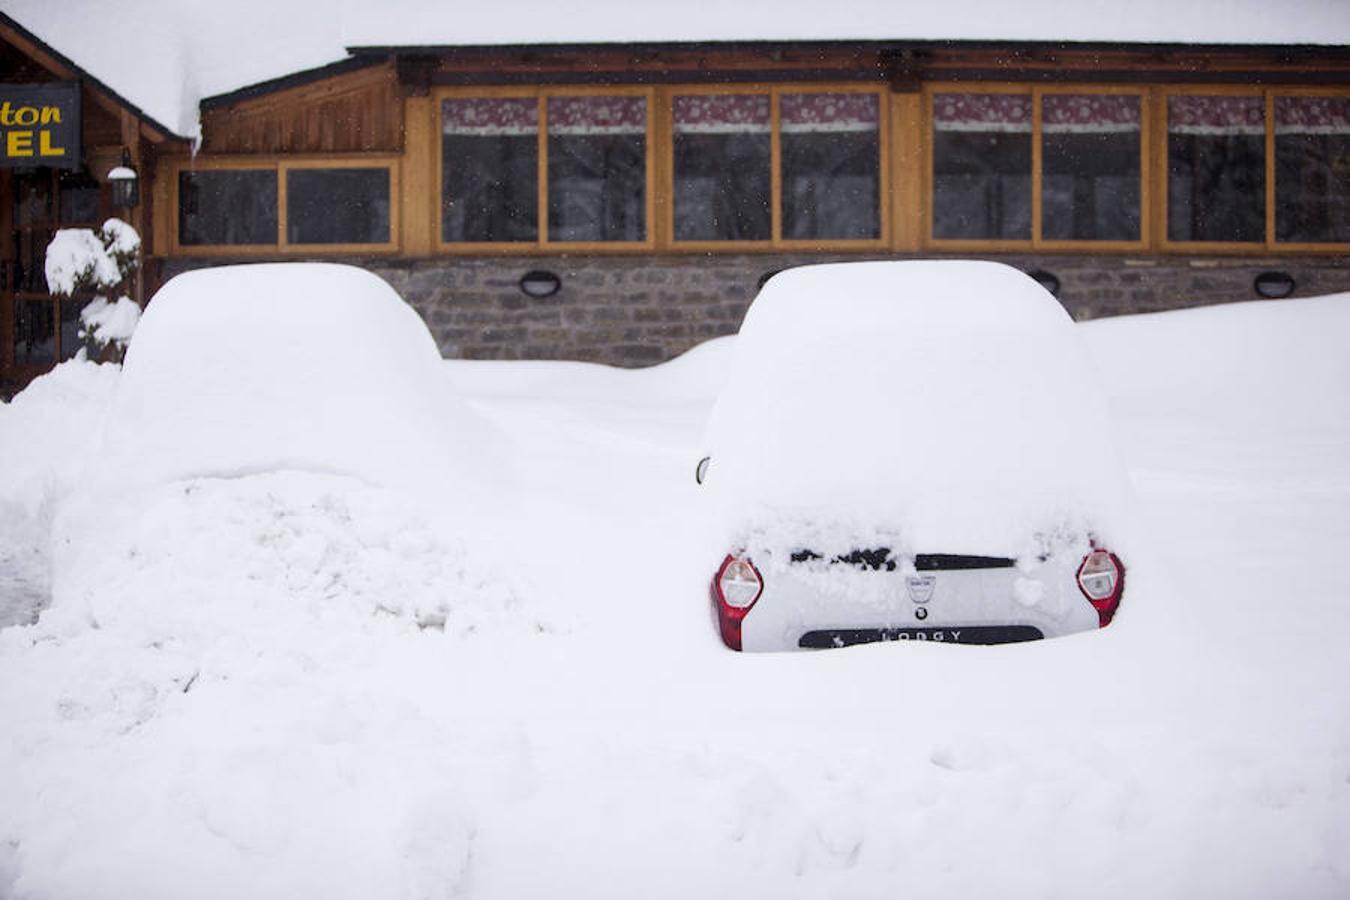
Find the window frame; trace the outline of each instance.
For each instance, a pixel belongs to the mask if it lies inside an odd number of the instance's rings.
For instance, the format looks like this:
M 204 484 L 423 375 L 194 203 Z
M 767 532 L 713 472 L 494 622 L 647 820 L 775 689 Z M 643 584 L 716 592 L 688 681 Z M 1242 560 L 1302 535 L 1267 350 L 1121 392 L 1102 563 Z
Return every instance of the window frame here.
M 1150 244 L 1152 199 L 1150 187 L 1152 164 L 1150 132 L 1152 93 L 1147 85 L 1072 83 L 1045 85 L 1017 82 L 926 82 L 921 89 L 921 129 L 920 249 L 938 251 L 1011 252 L 1045 251 L 1112 252 L 1147 250 Z M 1031 237 L 1027 239 L 938 238 L 933 235 L 935 142 L 934 95 L 950 93 L 1021 95 L 1031 99 Z M 1042 237 L 1043 211 L 1043 148 L 1042 105 L 1045 95 L 1138 96 L 1140 104 L 1139 157 L 1140 237 L 1134 241 L 1086 239 L 1047 239 Z
M 1310 86 L 1224 85 L 1162 85 L 1154 87 L 1155 103 L 1154 153 L 1158 154 L 1156 169 L 1160 207 L 1154 219 L 1156 228 L 1155 245 L 1161 252 L 1187 254 L 1334 254 L 1350 252 L 1350 242 L 1283 242 L 1276 240 L 1276 139 L 1275 98 L 1293 96 L 1350 97 L 1350 89 L 1336 85 Z M 1173 241 L 1168 238 L 1167 151 L 1167 97 L 1180 95 L 1261 97 L 1263 103 L 1265 127 L 1264 142 L 1264 187 L 1265 199 L 1264 240 L 1247 242 Z
M 892 156 L 890 115 L 891 111 L 890 92 L 885 84 L 869 83 L 737 83 L 674 85 L 661 88 L 663 136 L 661 177 L 663 212 L 662 220 L 664 245 L 673 251 L 694 252 L 722 251 L 731 252 L 814 250 L 834 251 L 891 249 L 893 199 L 890 178 L 895 161 Z M 780 97 L 784 94 L 874 94 L 878 105 L 878 237 L 857 239 L 786 239 L 782 237 L 783 201 Z M 674 96 L 743 95 L 748 94 L 768 95 L 770 101 L 770 238 L 766 240 L 675 240 L 674 179 Z
M 364 254 L 398 254 L 402 246 L 400 238 L 401 208 L 401 154 L 327 154 L 298 156 L 239 156 L 199 157 L 194 160 L 177 160 L 169 164 L 167 175 L 171 214 L 167 229 L 171 254 L 178 256 L 337 255 Z M 290 170 L 351 168 L 387 168 L 389 175 L 389 241 L 380 243 L 293 243 L 288 241 L 287 194 L 287 175 Z M 180 176 L 182 172 L 201 172 L 205 171 L 274 171 L 277 176 L 277 242 L 272 244 L 181 244 L 180 239 L 180 219 L 181 213 Z
M 537 255 L 541 253 L 584 252 L 588 253 L 649 252 L 657 249 L 657 171 L 656 160 L 659 150 L 656 124 L 660 113 L 656 88 L 630 85 L 533 85 L 529 86 L 459 86 L 438 88 L 433 91 L 431 104 L 433 148 L 432 248 L 436 254 L 467 255 L 489 253 L 493 255 Z M 582 96 L 635 96 L 646 98 L 646 128 L 644 136 L 644 239 L 640 241 L 549 241 L 548 236 L 549 223 L 548 144 L 548 100 L 552 97 L 578 97 Z M 485 242 L 446 242 L 443 237 L 444 157 L 443 102 L 448 99 L 474 99 L 535 98 L 538 105 L 537 164 L 537 238 L 533 241 Z

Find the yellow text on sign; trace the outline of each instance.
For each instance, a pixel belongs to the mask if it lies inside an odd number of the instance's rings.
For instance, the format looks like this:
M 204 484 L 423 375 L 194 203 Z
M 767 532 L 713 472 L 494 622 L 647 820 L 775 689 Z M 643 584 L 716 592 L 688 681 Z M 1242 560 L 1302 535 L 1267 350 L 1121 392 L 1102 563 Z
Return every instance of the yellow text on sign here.
M 39 157 L 63 156 L 65 152 L 64 148 L 51 146 L 51 132 L 45 131 L 37 132 L 38 138 L 36 153 L 33 143 L 34 131 L 11 131 L 6 134 L 6 155 L 10 157 L 31 157 L 35 155 Z
M 62 156 L 66 153 L 64 148 L 52 146 L 52 139 L 50 131 L 17 130 L 6 133 L 6 155 L 10 157 L 39 157 Z M 11 102 L 5 101 L 0 106 L 0 126 L 8 127 L 61 124 L 61 111 L 59 106 L 13 106 Z M 33 144 L 35 132 L 37 136 L 36 154 Z

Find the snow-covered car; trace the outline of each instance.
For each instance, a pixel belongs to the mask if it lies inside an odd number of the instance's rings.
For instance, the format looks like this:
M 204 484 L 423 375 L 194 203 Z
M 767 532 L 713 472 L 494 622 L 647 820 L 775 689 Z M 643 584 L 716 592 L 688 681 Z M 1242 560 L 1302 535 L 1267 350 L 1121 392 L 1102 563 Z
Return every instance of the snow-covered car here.
M 103 456 L 128 478 L 156 483 L 206 476 L 235 476 L 282 470 L 298 470 L 354 477 L 379 486 L 409 489 L 424 497 L 442 488 L 459 501 L 483 482 L 484 469 L 501 451 L 484 445 L 492 440 L 491 429 L 454 391 L 435 343 L 418 314 L 380 276 L 349 265 L 297 262 L 223 266 L 190 271 L 173 277 L 152 299 L 131 343 L 107 431 Z
M 786 270 L 769 279 L 748 312 L 738 337 L 728 378 L 708 424 L 699 472 L 709 535 L 722 559 L 710 579 L 713 608 L 723 642 L 735 650 L 820 649 L 888 639 L 981 644 L 1017 642 L 1095 629 L 1109 625 L 1121 602 L 1126 573 L 1121 558 L 1125 482 L 1094 373 L 1065 310 L 1041 285 L 1011 266 L 979 261 L 897 261 L 832 264 Z

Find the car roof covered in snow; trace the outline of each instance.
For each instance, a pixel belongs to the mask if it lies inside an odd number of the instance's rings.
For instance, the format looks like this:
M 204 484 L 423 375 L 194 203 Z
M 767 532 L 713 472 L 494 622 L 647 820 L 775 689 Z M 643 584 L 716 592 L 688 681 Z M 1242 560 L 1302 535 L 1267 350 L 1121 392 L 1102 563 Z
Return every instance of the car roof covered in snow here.
M 359 268 L 327 263 L 275 263 L 200 269 L 175 276 L 152 299 L 131 342 L 105 434 L 105 460 L 111 471 L 151 483 L 200 476 L 232 476 L 287 469 L 350 475 L 378 485 L 404 487 L 427 493 L 443 486 L 459 494 L 481 483 L 490 428 L 453 393 L 437 348 L 419 316 L 380 277 Z
M 1041 286 L 1023 273 L 999 263 L 975 261 L 900 261 L 829 264 L 788 270 L 769 279 L 742 324 L 725 389 L 713 411 L 704 445 L 712 460 L 706 484 L 727 527 L 736 530 L 813 525 L 862 532 L 879 529 L 923 551 L 1014 554 L 1034 534 L 1110 527 L 1123 496 L 1123 483 L 1103 402 L 1071 318 Z

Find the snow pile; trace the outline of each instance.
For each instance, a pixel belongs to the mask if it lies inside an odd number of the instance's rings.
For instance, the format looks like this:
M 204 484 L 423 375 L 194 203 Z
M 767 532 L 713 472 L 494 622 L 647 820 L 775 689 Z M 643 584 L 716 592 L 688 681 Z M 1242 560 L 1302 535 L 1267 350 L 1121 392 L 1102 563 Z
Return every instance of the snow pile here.
M 1057 541 L 1091 529 L 1116 542 L 1125 491 L 1105 409 L 1071 320 L 1049 294 L 1024 274 L 995 262 L 854 262 L 805 267 L 776 274 L 753 302 L 740 332 L 727 386 L 713 412 L 704 447 L 712 459 L 705 485 L 728 532 L 727 541 L 745 540 L 748 529 L 801 546 L 843 551 L 859 546 L 900 546 L 919 551 L 1007 555 L 1040 550 L 1028 541 Z
M 723 650 L 708 615 L 708 581 L 718 560 L 701 555 L 693 467 L 699 433 L 732 341 L 646 373 L 539 363 L 444 363 L 438 371 L 516 450 L 516 478 L 493 487 L 498 505 L 482 514 L 338 474 L 286 471 L 137 485 L 104 503 L 79 479 L 62 505 L 58 545 L 54 604 L 33 627 L 0 629 L 0 897 L 29 898 L 710 897 L 1197 897 L 1340 897 L 1350 894 L 1350 746 L 1343 641 L 1350 622 L 1350 568 L 1334 565 L 1350 532 L 1350 405 L 1350 364 L 1337 341 L 1350 315 L 1349 297 L 1180 313 L 1080 326 L 1103 363 L 1148 528 L 1130 558 L 1129 615 L 1105 630 L 1059 640 L 992 648 L 889 644 L 810 654 L 740 655 Z M 66 383 L 44 380 L 0 414 L 0 454 L 23 423 L 58 423 L 95 391 L 95 368 Z M 503 558 L 483 566 L 478 536 L 500 545 Z M 18 496 L 11 470 L 0 466 L 0 490 Z M 504 589 L 478 572 L 518 575 Z M 1270 338 L 1280 354 L 1255 353 Z
M 118 368 L 71 360 L 34 381 L 9 404 L 0 403 L 0 501 L 0 628 L 19 622 L 31 621 L 48 602 L 50 591 L 50 531 L 54 513 L 61 501 L 83 485 L 102 430 L 104 416 L 117 385 Z
M 199 270 L 174 277 L 152 300 L 128 352 L 105 448 L 110 467 L 120 477 L 155 483 L 197 476 L 226 477 L 285 469 L 351 475 L 381 486 L 403 488 L 462 506 L 484 493 L 493 451 L 489 427 L 461 402 L 446 379 L 438 351 L 421 318 L 379 277 L 354 267 L 314 263 L 278 263 Z

